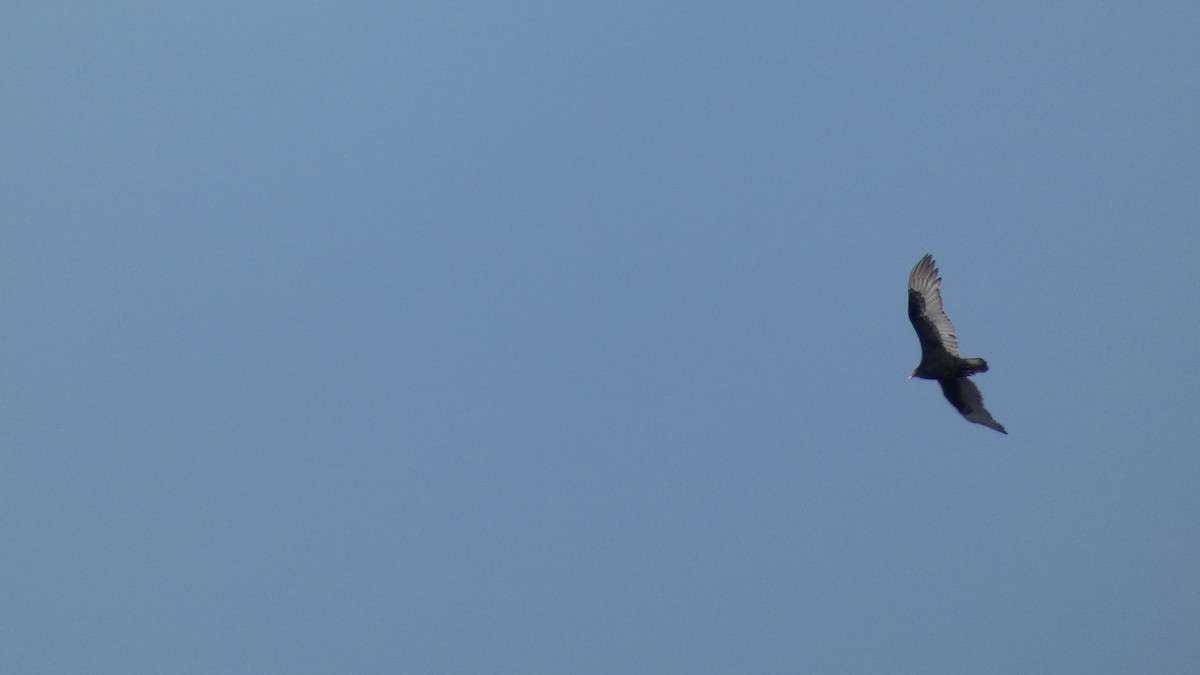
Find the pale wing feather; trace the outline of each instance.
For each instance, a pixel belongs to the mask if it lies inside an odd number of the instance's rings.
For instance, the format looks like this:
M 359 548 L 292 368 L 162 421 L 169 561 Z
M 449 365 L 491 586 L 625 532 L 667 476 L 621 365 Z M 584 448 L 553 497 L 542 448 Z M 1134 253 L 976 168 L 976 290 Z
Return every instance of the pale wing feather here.
M 958 346 L 953 326 L 944 311 L 939 289 L 941 280 L 932 257 L 927 254 L 914 266 L 909 278 L 909 289 L 919 295 L 922 301 L 922 314 L 936 331 L 943 348 L 951 355 L 958 356 Z

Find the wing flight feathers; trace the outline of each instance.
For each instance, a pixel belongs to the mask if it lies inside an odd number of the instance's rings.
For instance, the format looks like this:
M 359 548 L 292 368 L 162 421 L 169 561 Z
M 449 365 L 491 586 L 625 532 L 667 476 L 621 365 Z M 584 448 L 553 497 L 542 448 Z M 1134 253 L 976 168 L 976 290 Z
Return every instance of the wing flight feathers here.
M 927 254 L 912 269 L 909 279 L 909 318 L 917 333 L 923 349 L 935 349 L 939 348 L 952 356 L 958 356 L 958 346 L 953 326 L 944 311 L 939 289 L 941 280 L 931 255 Z
M 1002 424 L 996 421 L 984 407 L 980 391 L 974 383 L 965 377 L 945 378 L 938 381 L 947 400 L 969 421 L 986 426 L 1002 433 L 1008 434 Z

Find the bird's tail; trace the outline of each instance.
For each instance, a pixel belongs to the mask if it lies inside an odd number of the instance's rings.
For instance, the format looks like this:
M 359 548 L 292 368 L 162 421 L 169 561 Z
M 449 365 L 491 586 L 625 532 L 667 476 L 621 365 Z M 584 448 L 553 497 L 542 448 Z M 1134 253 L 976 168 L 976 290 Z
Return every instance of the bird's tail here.
M 966 376 L 978 373 L 988 372 L 988 363 L 982 358 L 974 357 L 976 358 L 965 358 L 960 361 L 960 376 Z

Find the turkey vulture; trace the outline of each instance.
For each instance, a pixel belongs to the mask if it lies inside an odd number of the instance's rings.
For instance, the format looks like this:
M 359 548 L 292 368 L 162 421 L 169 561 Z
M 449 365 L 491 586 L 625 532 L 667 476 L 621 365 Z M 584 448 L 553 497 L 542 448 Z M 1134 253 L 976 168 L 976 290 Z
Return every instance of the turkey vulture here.
M 910 273 L 908 285 L 908 315 L 919 339 L 922 351 L 920 363 L 908 377 L 937 380 L 946 398 L 968 421 L 986 426 L 1007 435 L 1005 428 L 984 408 L 980 391 L 967 376 L 988 371 L 988 365 L 983 358 L 963 358 L 959 356 L 957 341 L 953 327 L 943 309 L 939 288 L 941 280 L 932 256 L 927 254 L 919 260 Z

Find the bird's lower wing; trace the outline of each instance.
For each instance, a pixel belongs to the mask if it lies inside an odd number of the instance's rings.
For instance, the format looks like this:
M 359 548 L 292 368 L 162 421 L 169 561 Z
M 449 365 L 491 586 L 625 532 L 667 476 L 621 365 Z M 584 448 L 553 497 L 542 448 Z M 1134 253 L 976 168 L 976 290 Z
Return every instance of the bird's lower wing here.
M 975 384 L 966 377 L 946 378 L 938 381 L 947 400 L 969 421 L 989 427 L 1007 435 L 1005 428 L 991 416 L 989 412 L 984 408 L 981 393 Z

